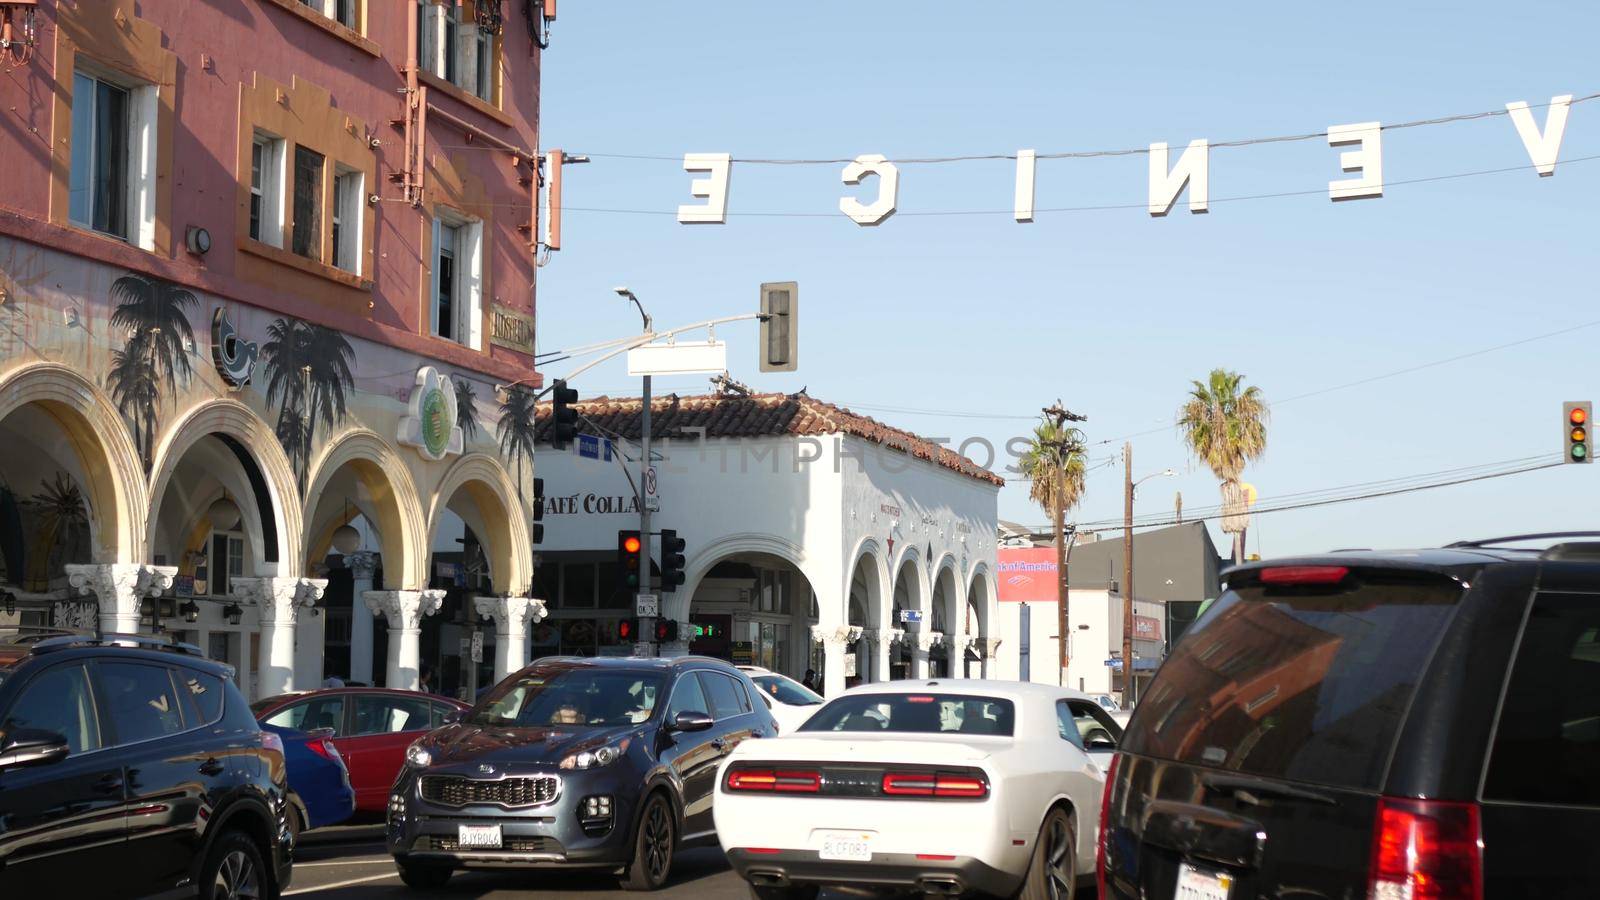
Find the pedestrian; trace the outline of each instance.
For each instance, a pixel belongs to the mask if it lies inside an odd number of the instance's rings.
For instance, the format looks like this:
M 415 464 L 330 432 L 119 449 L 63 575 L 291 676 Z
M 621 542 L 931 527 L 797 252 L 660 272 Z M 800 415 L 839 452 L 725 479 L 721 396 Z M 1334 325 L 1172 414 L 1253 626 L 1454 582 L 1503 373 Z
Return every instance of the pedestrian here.
M 437 693 L 436 687 L 433 682 L 434 675 L 431 665 L 427 663 L 422 663 L 419 672 L 419 684 L 418 691 L 430 694 Z
M 802 683 L 808 689 L 820 694 L 820 685 L 816 670 L 808 668 L 803 676 Z

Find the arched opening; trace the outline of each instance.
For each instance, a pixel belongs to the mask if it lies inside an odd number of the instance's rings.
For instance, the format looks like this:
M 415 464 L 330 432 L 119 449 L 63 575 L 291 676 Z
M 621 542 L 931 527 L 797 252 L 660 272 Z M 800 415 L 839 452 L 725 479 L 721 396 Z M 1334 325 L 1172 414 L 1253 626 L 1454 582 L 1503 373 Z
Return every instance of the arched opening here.
M 877 564 L 874 557 L 864 554 L 858 559 L 853 571 L 849 592 L 848 625 L 862 629 L 862 636 L 846 647 L 846 687 L 887 679 L 885 674 L 875 671 L 877 664 L 872 651 L 872 642 L 866 638 L 866 633 L 881 628 L 882 613 Z
M 954 673 L 953 660 L 959 659 L 960 650 L 956 645 L 959 610 L 953 568 L 948 565 L 940 568 L 933 584 L 933 594 L 928 617 L 931 625 L 930 631 L 944 636 L 944 641 L 929 650 L 929 677 L 942 678 L 952 677 Z
M 915 647 L 917 636 L 931 628 L 922 594 L 914 557 L 909 557 L 901 565 L 894 580 L 893 601 L 891 627 L 903 629 L 906 637 L 891 649 L 889 678 L 895 680 L 910 678 L 915 675 Z
M 989 660 L 986 655 L 989 651 L 987 640 L 990 636 L 988 613 L 991 607 L 989 581 L 985 571 L 979 569 L 973 576 L 968 590 L 966 617 L 967 634 L 977 638 L 964 654 L 967 677 L 987 677 Z
M 770 553 L 749 551 L 727 554 L 712 563 L 695 585 L 689 608 L 690 637 L 688 652 L 723 659 L 738 665 L 758 666 L 800 680 L 808 669 L 820 670 L 820 663 L 813 659 L 811 628 L 818 620 L 816 593 L 808 578 L 792 561 Z

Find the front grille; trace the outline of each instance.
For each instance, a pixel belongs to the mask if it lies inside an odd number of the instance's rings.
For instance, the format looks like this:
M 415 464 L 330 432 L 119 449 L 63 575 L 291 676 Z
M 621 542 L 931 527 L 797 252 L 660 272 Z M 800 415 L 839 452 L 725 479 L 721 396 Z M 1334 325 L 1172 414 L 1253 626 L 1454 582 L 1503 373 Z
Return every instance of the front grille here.
M 539 836 L 530 837 L 506 837 L 500 849 L 467 848 L 466 852 L 501 852 L 560 855 L 565 851 L 563 847 L 555 838 Z M 413 852 L 457 852 L 461 850 L 458 839 L 450 837 L 434 837 L 424 836 L 417 839 L 412 847 Z
M 422 777 L 421 791 L 424 801 L 446 806 L 457 807 L 478 804 L 490 804 L 510 808 L 539 806 L 553 802 L 559 794 L 559 779 L 553 775 L 502 778 L 490 780 L 481 780 L 458 776 L 431 775 Z

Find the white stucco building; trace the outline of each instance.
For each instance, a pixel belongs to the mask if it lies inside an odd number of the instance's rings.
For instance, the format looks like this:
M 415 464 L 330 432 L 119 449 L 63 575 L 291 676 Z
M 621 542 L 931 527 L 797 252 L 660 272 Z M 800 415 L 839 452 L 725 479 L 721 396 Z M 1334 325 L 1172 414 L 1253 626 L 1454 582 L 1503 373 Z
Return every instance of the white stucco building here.
M 682 623 L 687 639 L 662 649 L 666 654 L 696 652 L 764 665 L 797 677 L 810 667 L 822 673 L 827 692 L 840 691 L 850 679 L 980 674 L 993 647 L 986 643 L 994 613 L 998 477 L 950 450 L 806 395 L 736 394 L 656 398 L 652 405 L 652 450 L 657 459 L 659 507 L 651 527 L 673 529 L 686 541 L 686 584 L 662 599 L 662 616 Z M 537 469 L 545 485 L 544 543 L 539 547 L 534 595 L 545 600 L 549 618 L 532 628 L 530 656 L 564 653 L 625 654 L 632 650 L 617 632 L 617 622 L 633 615 L 633 599 L 619 582 L 617 532 L 639 527 L 633 484 L 639 476 L 640 399 L 598 399 L 578 404 L 586 437 L 564 451 L 540 443 Z

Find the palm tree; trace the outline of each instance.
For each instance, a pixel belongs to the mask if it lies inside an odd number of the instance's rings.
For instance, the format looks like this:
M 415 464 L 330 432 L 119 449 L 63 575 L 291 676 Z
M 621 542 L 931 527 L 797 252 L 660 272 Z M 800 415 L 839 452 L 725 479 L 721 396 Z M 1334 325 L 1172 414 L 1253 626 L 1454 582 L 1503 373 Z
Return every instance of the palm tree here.
M 114 280 L 109 291 L 119 304 L 109 319 L 112 327 L 126 329 L 131 332 L 130 342 L 148 337 L 148 348 L 155 368 L 169 392 L 175 391 L 178 375 L 185 381 L 193 374 L 187 353 L 195 338 L 188 317 L 188 310 L 200 306 L 197 297 L 185 288 L 162 279 L 131 273 Z
M 1058 577 L 1059 661 L 1063 671 L 1067 665 L 1068 579 L 1065 519 L 1066 512 L 1078 504 L 1084 492 L 1085 461 L 1084 436 L 1080 429 L 1067 425 L 1064 415 L 1053 420 L 1047 419 L 1035 428 L 1034 435 L 1019 462 L 1023 475 L 1030 483 L 1029 497 L 1051 514 L 1057 555 Z
M 80 562 L 88 524 L 87 504 L 80 488 L 65 472 L 57 471 L 54 481 L 43 481 L 40 491 L 31 498 L 30 505 L 39 519 L 39 528 L 35 535 L 35 552 L 29 556 L 35 570 L 29 578 L 38 590 L 49 590 L 50 573 L 61 569 L 51 564 L 58 548 L 61 563 Z
M 536 423 L 535 414 L 537 403 L 535 395 L 521 386 L 513 386 L 506 390 L 504 399 L 500 405 L 500 413 L 496 430 L 502 453 L 511 460 L 516 469 L 518 495 L 525 501 L 522 494 L 522 481 L 523 461 L 533 459 L 535 441 Z
M 298 475 L 301 492 L 305 490 L 310 455 L 318 424 L 331 429 L 345 419 L 347 412 L 346 394 L 353 386 L 355 353 L 345 336 L 336 330 L 294 319 L 278 318 L 268 328 L 268 339 L 261 348 L 267 375 L 266 403 L 280 407 L 275 431 Z
M 132 431 L 135 443 L 139 449 L 147 474 L 152 464 L 154 440 L 158 416 L 158 407 L 160 396 L 160 379 L 148 338 L 148 332 L 136 332 L 129 340 L 124 349 L 112 352 L 112 365 L 107 374 L 107 386 L 122 415 Z
M 1220 479 L 1225 508 L 1241 497 L 1239 478 L 1246 465 L 1262 456 L 1266 447 L 1266 427 L 1269 411 L 1257 386 L 1242 387 L 1243 375 L 1219 367 L 1211 372 L 1206 382 L 1194 381 L 1188 398 L 1178 412 L 1177 423 L 1193 456 L 1207 466 Z M 1246 530 L 1242 524 L 1234 534 L 1233 555 L 1235 563 L 1243 562 Z
M 476 407 L 476 396 L 472 382 L 464 378 L 453 378 L 457 406 L 456 425 L 462 429 L 464 439 L 469 442 L 476 437 L 480 429 Z

